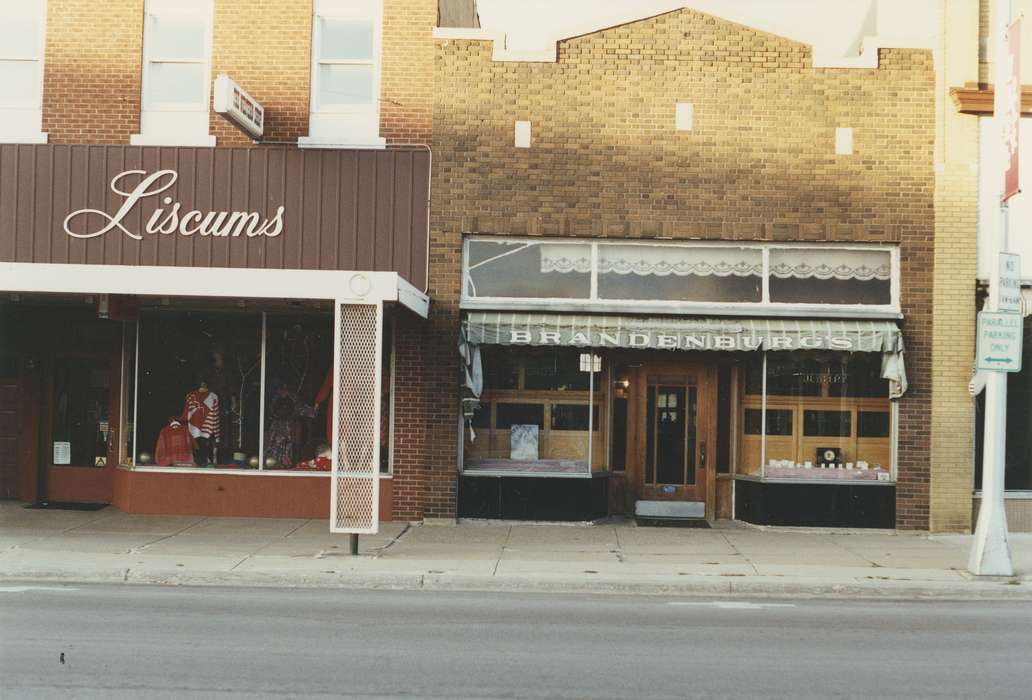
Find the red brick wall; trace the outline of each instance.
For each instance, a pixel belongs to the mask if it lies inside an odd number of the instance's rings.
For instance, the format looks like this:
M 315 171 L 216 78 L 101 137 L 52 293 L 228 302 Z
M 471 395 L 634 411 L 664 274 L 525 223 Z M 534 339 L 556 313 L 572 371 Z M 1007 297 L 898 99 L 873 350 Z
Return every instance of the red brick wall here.
M 143 0 L 49 0 L 47 8 L 46 40 L 44 62 L 43 131 L 49 133 L 49 143 L 128 143 L 130 135 L 139 132 L 143 21 Z
M 139 133 L 144 0 L 50 0 L 48 6 L 44 90 L 43 128 L 52 143 L 127 143 L 131 134 Z M 225 71 L 266 106 L 266 140 L 293 141 L 307 133 L 311 68 L 312 0 L 217 0 L 214 4 L 212 76 Z M 381 84 L 381 134 L 391 143 L 429 143 L 432 117 L 433 49 L 432 30 L 436 23 L 436 0 L 384 0 L 383 62 Z M 250 139 L 215 113 L 211 113 L 211 133 L 218 137 L 218 146 L 250 145 Z
M 381 82 L 381 134 L 390 143 L 430 143 L 432 126 L 434 45 L 432 32 L 437 20 L 437 0 L 384 0 L 383 63 Z
M 218 73 L 226 72 L 266 108 L 265 140 L 294 141 L 308 132 L 311 59 L 312 0 L 215 0 L 212 57 L 212 82 Z M 252 139 L 213 111 L 211 117 L 211 133 L 216 136 L 218 146 L 249 145 Z

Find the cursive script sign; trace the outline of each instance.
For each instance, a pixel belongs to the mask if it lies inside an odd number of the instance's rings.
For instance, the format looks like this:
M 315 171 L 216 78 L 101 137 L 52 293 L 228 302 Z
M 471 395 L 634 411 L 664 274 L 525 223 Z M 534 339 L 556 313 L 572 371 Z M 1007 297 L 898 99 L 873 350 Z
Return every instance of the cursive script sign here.
M 183 206 L 169 195 L 160 200 L 163 206 L 155 209 L 144 226 L 143 234 L 178 234 L 184 236 L 240 237 L 279 236 L 283 228 L 284 207 L 279 205 L 273 218 L 265 220 L 256 212 L 202 212 L 198 210 L 183 210 Z M 75 238 L 86 239 L 99 237 L 117 229 L 132 239 L 142 240 L 143 235 L 126 227 L 124 223 L 127 216 L 142 199 L 157 196 L 171 188 L 179 177 L 177 171 L 165 169 L 149 174 L 142 170 L 129 170 L 116 175 L 110 182 L 111 190 L 126 199 L 114 214 L 95 209 L 82 209 L 72 212 L 64 219 L 63 226 L 66 233 Z M 99 215 L 106 223 L 100 229 L 76 233 L 69 227 L 74 218 L 90 214 Z M 121 184 L 128 176 L 143 176 L 138 184 L 130 190 Z

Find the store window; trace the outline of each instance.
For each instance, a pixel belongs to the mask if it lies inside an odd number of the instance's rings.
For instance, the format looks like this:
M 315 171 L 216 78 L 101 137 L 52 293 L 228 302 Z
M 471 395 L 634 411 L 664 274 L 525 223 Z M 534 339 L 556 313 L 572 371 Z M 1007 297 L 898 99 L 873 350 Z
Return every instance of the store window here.
M 745 369 L 745 379 L 741 403 L 742 429 L 738 466 L 739 473 L 771 479 L 853 480 L 892 481 L 892 411 L 888 381 L 881 377 L 881 354 L 874 353 L 793 352 L 769 352 L 750 359 Z
M 1032 342 L 1032 317 L 1025 319 L 1025 334 L 1023 346 L 1022 372 L 1008 373 L 1006 449 L 1004 463 L 1004 484 L 1007 491 L 1032 491 Z M 985 391 L 976 398 L 975 453 L 975 489 L 980 490 L 982 486 Z
M 892 264 L 890 251 L 804 248 L 775 248 L 770 251 L 770 301 L 777 303 L 856 305 L 888 305 L 892 303 Z
M 42 101 L 46 8 L 46 0 L 22 0 L 0 4 L 0 142 L 31 143 L 44 143 L 47 136 L 42 133 Z
M 140 314 L 139 369 L 136 414 L 137 464 L 180 467 L 255 469 L 259 467 L 261 348 L 262 314 L 183 310 L 151 310 Z
M 268 314 L 266 324 L 266 333 L 264 455 L 262 464 L 264 469 L 290 469 L 298 466 L 304 469 L 329 470 L 331 466 L 333 352 L 332 319 L 328 313 L 307 315 L 287 314 Z
M 212 0 L 146 0 L 144 21 L 142 95 L 140 123 L 141 133 L 131 137 L 131 143 L 139 145 L 215 146 L 215 140 L 209 133 L 209 107 L 211 76 L 211 54 L 213 11 Z
M 606 448 L 607 423 L 605 378 L 609 374 L 602 370 L 599 357 L 592 384 L 591 372 L 582 369 L 581 356 L 591 357 L 575 348 L 527 348 L 514 351 L 510 348 L 483 347 L 484 386 L 479 406 L 472 419 L 473 435 L 467 434 L 464 468 L 468 471 L 497 469 L 542 473 L 588 473 L 589 451 L 593 471 L 603 470 L 609 458 Z
M 301 146 L 338 145 L 345 144 L 382 145 L 383 140 L 379 135 L 379 106 L 382 29 L 382 0 L 315 0 L 313 16 L 310 135 L 299 140 Z
M 812 316 L 815 306 L 825 306 L 839 314 L 843 305 L 874 314 L 898 313 L 898 251 L 885 246 L 755 244 L 740 246 L 699 242 L 621 242 L 574 239 L 547 239 L 468 237 L 465 243 L 462 300 L 464 308 L 497 309 L 499 302 L 529 309 L 586 311 L 628 307 L 639 313 L 648 310 L 682 312 L 693 306 L 762 314 L 777 309 L 780 314 L 793 306 Z
M 682 247 L 649 245 L 606 245 L 598 247 L 598 295 L 601 299 L 718 302 L 762 302 L 763 251 L 758 248 L 742 248 L 699 246 Z
M 332 470 L 333 362 L 333 337 L 332 314 L 326 311 L 284 312 L 236 312 L 169 309 L 141 311 L 139 324 L 126 324 L 122 368 L 127 395 L 123 399 L 123 425 L 127 425 L 126 456 L 136 454 L 135 466 L 147 467 L 273 470 L 299 472 L 327 472 Z M 389 473 L 392 466 L 394 329 L 390 313 L 384 318 L 381 403 L 380 472 Z
M 468 243 L 467 259 L 466 294 L 472 297 L 559 298 L 589 299 L 591 287 L 591 268 L 590 249 L 581 245 L 567 246 L 529 242 L 520 242 L 501 240 L 473 240 Z

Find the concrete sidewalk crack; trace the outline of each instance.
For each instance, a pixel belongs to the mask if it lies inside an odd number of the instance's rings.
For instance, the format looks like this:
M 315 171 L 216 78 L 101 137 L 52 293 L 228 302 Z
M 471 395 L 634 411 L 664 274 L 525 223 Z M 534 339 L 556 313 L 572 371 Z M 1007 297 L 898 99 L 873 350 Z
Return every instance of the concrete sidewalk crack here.
M 139 546 L 130 548 L 126 553 L 129 554 L 136 554 L 143 553 L 144 550 L 153 545 L 168 539 L 173 538 L 183 533 L 198 523 L 194 522 L 172 533 L 158 537 Z
M 743 554 L 727 536 L 725 533 L 721 532 L 720 535 L 731 549 L 734 555 L 740 556 L 750 567 L 755 575 L 760 575 L 760 573 L 751 559 Z
M 229 571 L 233 571 L 239 566 L 243 563 L 251 559 L 253 555 L 248 553 L 244 558 L 237 562 L 234 566 L 229 569 Z
M 493 568 L 491 576 L 492 578 L 496 576 L 501 561 L 511 537 L 513 527 L 509 525 L 506 535 L 506 537 L 500 549 L 499 557 L 497 559 Z
M 381 547 L 369 551 L 375 552 L 374 558 L 379 558 L 390 548 L 400 541 L 404 536 L 412 527 L 411 523 L 406 523 L 402 531 L 397 536 L 390 539 Z

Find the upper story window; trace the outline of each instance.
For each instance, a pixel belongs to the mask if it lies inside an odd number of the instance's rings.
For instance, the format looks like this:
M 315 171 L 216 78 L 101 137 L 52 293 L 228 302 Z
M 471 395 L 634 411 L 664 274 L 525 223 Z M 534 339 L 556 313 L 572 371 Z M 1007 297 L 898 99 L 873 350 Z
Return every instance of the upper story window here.
M 303 146 L 383 146 L 385 140 L 379 137 L 379 111 L 382 17 L 382 0 L 315 0 L 313 7 L 310 133 L 298 141 Z
M 213 13 L 212 0 L 147 0 L 145 10 L 140 134 L 132 136 L 131 142 L 138 145 L 180 145 L 213 146 L 216 140 L 209 133 L 209 109 L 211 78 L 211 44 Z
M 20 2 L 0 2 L 0 142 L 35 143 L 46 143 L 46 134 L 42 133 L 42 103 L 46 8 L 46 0 L 20 0 Z
M 694 242 L 592 241 L 573 239 L 525 239 L 494 237 L 470 237 L 465 242 L 462 305 L 469 309 L 509 308 L 659 313 L 693 312 L 726 315 L 756 315 L 798 312 L 806 315 L 892 317 L 899 315 L 898 250 L 887 246 Z

